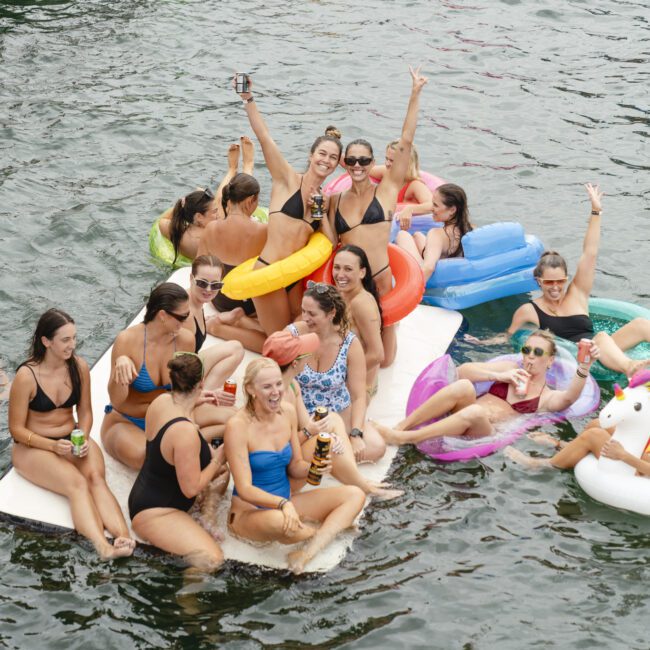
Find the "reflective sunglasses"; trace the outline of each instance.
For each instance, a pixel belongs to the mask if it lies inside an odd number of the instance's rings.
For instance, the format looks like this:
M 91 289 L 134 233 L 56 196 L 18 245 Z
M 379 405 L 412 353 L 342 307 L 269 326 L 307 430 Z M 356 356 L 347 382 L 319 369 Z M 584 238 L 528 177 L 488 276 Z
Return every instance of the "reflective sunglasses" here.
M 313 289 L 319 294 L 324 294 L 328 292 L 330 285 L 325 283 L 319 282 L 315 282 L 312 280 L 307 280 L 307 289 Z
M 204 289 L 210 291 L 218 291 L 222 289 L 224 282 L 222 281 L 216 281 L 212 282 L 202 279 L 195 278 L 194 281 L 199 288 Z
M 370 165 L 374 159 L 372 157 L 362 156 L 363 157 L 345 156 L 344 161 L 347 166 L 354 166 L 358 163 L 360 166 L 364 167 Z
M 540 284 L 546 286 L 559 285 L 563 285 L 568 281 L 568 277 L 564 277 L 566 278 L 554 279 L 539 279 Z
M 204 366 L 203 361 L 197 353 L 189 351 L 178 351 L 173 353 L 173 359 L 183 356 L 190 356 L 194 357 L 198 359 L 201 365 L 201 379 L 204 375 Z
M 180 322 L 184 322 L 188 319 L 191 314 L 192 313 L 188 312 L 184 314 L 177 314 L 173 312 L 165 310 L 165 314 L 166 313 L 171 316 L 175 319 Z
M 525 356 L 529 355 L 531 352 L 537 357 L 542 357 L 545 355 L 550 355 L 550 353 L 539 347 L 533 347 L 529 345 L 524 345 L 521 349 L 521 353 Z

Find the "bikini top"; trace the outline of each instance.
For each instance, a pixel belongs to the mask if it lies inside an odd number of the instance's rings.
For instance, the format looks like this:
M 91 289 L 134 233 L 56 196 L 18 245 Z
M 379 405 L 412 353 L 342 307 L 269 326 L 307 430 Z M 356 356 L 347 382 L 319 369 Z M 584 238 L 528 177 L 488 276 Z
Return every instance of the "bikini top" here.
M 38 412 L 48 412 L 62 408 L 70 408 L 75 405 L 78 405 L 80 400 L 80 387 L 73 386 L 71 394 L 65 402 L 60 405 L 56 405 L 50 397 L 43 390 L 38 381 L 34 372 L 33 368 L 24 362 L 19 368 L 25 366 L 31 371 L 37 386 L 35 397 L 29 402 L 28 407 L 30 410 Z
M 275 495 L 285 498 L 290 498 L 290 486 L 287 473 L 287 467 L 291 461 L 292 455 L 291 443 L 287 443 L 281 451 L 267 450 L 262 450 L 249 452 L 249 459 L 252 483 L 255 487 Z M 233 491 L 233 495 L 237 496 L 236 487 Z
M 531 302 L 538 316 L 540 329 L 548 329 L 557 336 L 576 342 L 583 338 L 592 338 L 594 333 L 593 323 L 590 317 L 585 314 L 578 314 L 567 316 L 556 316 L 550 315 L 543 311 L 535 302 Z
M 487 392 L 501 399 L 510 405 L 512 409 L 521 414 L 526 414 L 535 413 L 538 409 L 541 393 L 534 398 L 513 403 L 508 402 L 507 397 L 509 387 L 509 383 L 503 382 L 494 382 Z
M 158 390 L 164 390 L 171 391 L 172 387 L 170 383 L 162 385 L 155 385 L 148 372 L 146 365 L 146 337 L 147 333 L 145 324 L 144 333 L 144 342 L 143 361 L 139 373 L 131 385 L 134 390 L 142 393 L 146 393 Z M 174 338 L 174 351 L 176 348 L 176 342 Z
M 282 213 L 291 218 L 304 221 L 306 223 L 315 231 L 319 229 L 320 220 L 309 222 L 305 220 L 305 208 L 301 191 L 303 179 L 301 176 L 300 188 L 295 193 L 288 198 L 280 210 L 271 212 L 268 214 Z
M 195 352 L 199 353 L 198 352 L 201 348 L 207 337 L 207 329 L 205 332 L 200 329 L 198 320 L 194 317 L 196 329 L 195 332 Z M 205 316 L 204 319 L 204 328 L 205 326 Z
M 338 199 L 335 216 L 335 229 L 338 235 L 340 235 L 362 225 L 368 225 L 385 222 L 390 222 L 390 219 L 386 219 L 383 208 L 376 197 L 376 192 L 377 188 L 375 188 L 372 201 L 366 209 L 360 222 L 354 226 L 350 227 L 345 219 L 339 211 L 339 207 L 341 196 L 340 194 Z
M 409 187 L 412 182 L 413 181 L 409 181 L 401 188 L 398 194 L 397 201 L 397 203 L 401 203 L 405 201 L 405 197 Z

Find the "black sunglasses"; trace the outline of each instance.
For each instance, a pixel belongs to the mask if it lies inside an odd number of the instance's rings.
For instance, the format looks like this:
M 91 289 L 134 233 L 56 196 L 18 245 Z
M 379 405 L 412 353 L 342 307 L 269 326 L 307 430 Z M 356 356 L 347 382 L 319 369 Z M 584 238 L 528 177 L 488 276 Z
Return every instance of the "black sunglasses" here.
M 309 290 L 313 289 L 319 294 L 324 294 L 328 292 L 330 285 L 320 282 L 315 282 L 312 280 L 307 280 L 307 289 Z
M 188 319 L 191 314 L 192 313 L 188 312 L 184 314 L 177 314 L 173 312 L 165 310 L 165 314 L 166 313 L 171 316 L 175 319 L 180 322 L 184 322 Z
M 218 291 L 222 289 L 224 282 L 220 281 L 216 281 L 212 282 L 202 279 L 195 278 L 194 281 L 197 286 L 202 289 L 205 289 L 209 291 Z
M 363 157 L 345 156 L 344 159 L 345 164 L 352 167 L 359 163 L 360 166 L 364 167 L 370 165 L 374 159 L 372 157 L 362 156 Z
M 545 355 L 550 355 L 550 353 L 546 351 L 539 347 L 534 347 L 534 348 L 529 345 L 524 345 L 521 349 L 521 353 L 525 356 L 529 355 L 531 352 L 537 357 L 541 357 Z
M 206 187 L 207 188 L 203 189 L 203 196 L 211 200 L 215 198 L 215 197 L 213 193 L 210 189 Z

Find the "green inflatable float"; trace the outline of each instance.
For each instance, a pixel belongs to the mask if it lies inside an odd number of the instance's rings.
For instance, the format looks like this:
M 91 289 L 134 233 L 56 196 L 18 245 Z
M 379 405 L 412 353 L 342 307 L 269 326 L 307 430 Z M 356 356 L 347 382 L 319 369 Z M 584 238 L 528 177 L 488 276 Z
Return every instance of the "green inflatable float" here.
M 598 298 L 590 298 L 589 303 L 589 313 L 593 323 L 595 332 L 604 331 L 611 334 L 617 330 L 626 323 L 638 317 L 650 319 L 650 310 L 646 308 L 623 301 Z M 597 381 L 606 382 L 612 382 L 621 381 L 624 376 L 596 362 L 591 369 L 591 374 Z M 626 351 L 627 355 L 635 359 L 650 358 L 650 343 L 641 343 L 634 348 Z M 514 349 L 519 350 L 532 330 L 528 329 L 521 329 L 516 332 L 511 339 Z M 577 345 L 570 341 L 557 337 L 556 342 L 560 348 L 567 351 L 574 359 L 577 354 Z
M 174 269 L 192 265 L 192 260 L 181 254 L 174 260 L 174 250 L 171 241 L 162 235 L 159 228 L 159 223 L 161 216 L 153 224 L 149 232 L 149 246 L 150 252 L 153 257 L 166 264 L 173 266 Z M 253 214 L 253 217 L 262 223 L 268 223 L 268 208 L 262 207 L 258 207 Z

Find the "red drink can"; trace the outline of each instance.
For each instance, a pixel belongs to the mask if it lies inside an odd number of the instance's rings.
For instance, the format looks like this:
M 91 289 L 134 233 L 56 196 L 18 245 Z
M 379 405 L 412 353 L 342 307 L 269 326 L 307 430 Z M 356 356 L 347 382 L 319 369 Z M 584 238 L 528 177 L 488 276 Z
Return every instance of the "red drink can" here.
M 578 363 L 589 363 L 590 359 L 590 355 L 589 351 L 592 343 L 590 339 L 582 339 L 578 342 L 578 346 L 577 359 Z
M 236 396 L 237 387 L 237 383 L 232 380 L 228 380 L 224 383 L 223 388 L 224 392 L 230 393 L 234 396 Z

